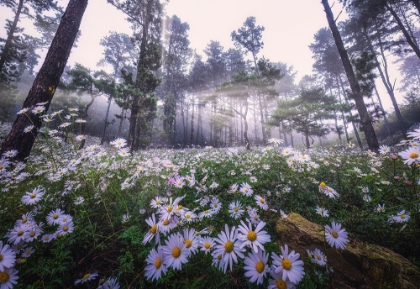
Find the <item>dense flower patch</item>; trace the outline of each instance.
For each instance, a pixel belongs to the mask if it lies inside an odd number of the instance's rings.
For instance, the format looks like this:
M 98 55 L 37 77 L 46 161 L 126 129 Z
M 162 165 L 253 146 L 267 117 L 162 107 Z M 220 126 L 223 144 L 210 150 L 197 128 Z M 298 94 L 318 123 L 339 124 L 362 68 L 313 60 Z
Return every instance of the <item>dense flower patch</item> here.
M 277 245 L 273 227 L 279 218 L 287 218 L 288 212 L 297 212 L 309 219 L 325 226 L 325 245 L 344 251 L 348 242 L 353 237 L 388 247 L 408 257 L 419 256 L 420 250 L 416 240 L 420 237 L 419 206 L 419 131 L 410 132 L 411 141 L 403 142 L 399 148 L 382 147 L 379 153 L 360 153 L 353 149 L 304 151 L 281 147 L 278 139 L 270 141 L 274 146 L 247 151 L 240 148 L 220 149 L 210 148 L 178 151 L 170 150 L 151 150 L 130 154 L 124 139 L 115 139 L 108 148 L 93 144 L 78 151 L 78 144 L 85 136 L 65 135 L 70 142 L 59 136 L 59 131 L 46 130 L 44 139 L 39 141 L 28 163 L 13 163 L 9 160 L 17 152 L 9 151 L 0 158 L 0 212 L 1 216 L 0 241 L 0 289 L 44 286 L 48 288 L 86 286 L 91 288 L 160 287 L 163 283 L 170 287 L 220 288 L 224 286 L 274 288 L 325 287 L 333 270 L 322 247 L 302 256 L 290 249 L 287 244 Z M 62 130 L 78 122 L 69 122 Z

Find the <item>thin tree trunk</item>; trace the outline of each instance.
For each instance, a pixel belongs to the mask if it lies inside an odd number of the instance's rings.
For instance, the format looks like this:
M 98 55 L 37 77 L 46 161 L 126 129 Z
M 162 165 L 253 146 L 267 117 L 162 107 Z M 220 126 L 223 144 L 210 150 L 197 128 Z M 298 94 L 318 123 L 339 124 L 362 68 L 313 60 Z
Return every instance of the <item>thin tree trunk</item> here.
M 328 22 L 341 58 L 343 63 L 344 68 L 351 88 L 356 105 L 361 121 L 367 142 L 370 150 L 374 151 L 378 151 L 379 145 L 375 132 L 362 95 L 360 87 L 354 72 L 346 50 L 335 22 L 333 14 L 327 0 L 322 0 Z
M 101 140 L 101 144 L 102 146 L 105 140 L 106 131 L 108 124 L 108 118 L 111 104 L 112 100 L 112 98 L 110 95 L 108 98 L 108 103 L 105 119 L 103 132 Z
M 6 138 L 0 150 L 0 155 L 9 150 L 17 150 L 18 152 L 14 159 L 20 161 L 25 161 L 29 155 L 39 130 L 42 124 L 40 116 L 30 111 L 36 107 L 38 103 L 46 102 L 44 111 L 48 111 L 50 104 L 63 72 L 69 56 L 88 2 L 88 0 L 70 0 L 65 12 L 62 17 L 57 31 L 46 56 L 45 60 L 36 77 L 27 97 L 24 102 L 23 107 L 29 109 L 26 114 L 20 114 L 15 121 L 9 134 Z M 33 124 L 35 127 L 30 134 L 23 132 L 26 127 Z
M 193 98 L 192 105 L 191 122 L 191 130 L 190 141 L 190 145 L 194 144 L 193 143 L 194 129 L 194 108 L 195 102 L 194 104 L 194 100 Z
M 357 127 L 354 120 L 352 120 L 353 131 L 356 137 L 357 142 L 360 149 L 363 150 L 363 145 L 360 138 L 357 128 Z M 344 98 L 346 103 L 346 104 L 350 106 L 349 102 L 345 94 L 346 94 L 344 87 L 344 85 L 340 76 L 338 76 L 339 81 L 341 89 L 342 89 Z M 353 119 L 353 116 L 350 110 L 349 115 L 350 113 L 350 118 Z
M 260 119 L 262 135 L 262 139 L 264 146 L 267 142 L 266 131 L 265 132 L 264 123 L 264 119 L 263 106 L 261 98 L 261 95 L 258 95 L 259 106 L 260 114 Z
M 383 83 L 391 99 L 394 109 L 395 113 L 397 117 L 401 132 L 403 133 L 404 138 L 407 138 L 405 124 L 396 99 L 394 92 L 394 87 L 391 82 L 389 77 L 387 61 L 384 53 L 383 44 L 379 36 L 377 38 L 380 50 L 380 54 L 382 58 L 382 62 L 384 66 L 383 70 L 376 56 L 376 54 L 369 36 L 365 28 L 364 33 L 368 41 L 369 46 L 371 51 L 375 56 L 375 61 Z M 378 93 L 377 93 L 379 101 L 381 102 Z M 377 32 L 379 32 L 377 26 L 376 28 Z M 381 108 L 383 108 L 381 103 Z M 384 113 L 385 119 L 386 117 Z
M 420 51 L 419 47 L 412 38 L 407 30 L 403 24 L 401 20 L 396 12 L 392 7 L 392 6 L 387 4 L 385 6 L 392 15 L 396 21 L 408 43 L 411 47 L 415 53 L 418 57 L 420 60 Z
M 388 134 L 388 136 L 391 136 L 390 128 L 389 127 L 389 123 L 387 118 L 386 113 L 383 107 L 381 99 L 377 89 L 376 85 L 374 85 L 375 94 L 376 94 L 380 107 L 381 110 L 384 118 L 385 126 L 387 130 Z
M 24 0 L 19 0 L 18 7 L 17 6 L 15 17 L 9 32 L 7 38 L 6 42 L 3 48 L 2 53 L 0 60 L 0 73 L 3 69 L 3 67 L 9 55 L 9 52 L 12 46 L 12 42 L 15 31 L 22 11 L 23 5 Z

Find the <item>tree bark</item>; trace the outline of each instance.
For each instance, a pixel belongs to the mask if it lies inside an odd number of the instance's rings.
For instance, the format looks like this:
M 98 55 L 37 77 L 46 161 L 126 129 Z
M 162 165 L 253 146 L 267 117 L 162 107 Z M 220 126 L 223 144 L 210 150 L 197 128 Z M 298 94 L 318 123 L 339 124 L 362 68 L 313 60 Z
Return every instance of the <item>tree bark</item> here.
M 82 18 L 89 0 L 70 0 L 65 12 L 62 17 L 60 24 L 46 56 L 45 60 L 35 79 L 27 97 L 24 102 L 23 107 L 30 109 L 24 114 L 20 114 L 15 121 L 9 134 L 6 138 L 1 148 L 0 155 L 9 150 L 17 150 L 18 152 L 14 159 L 18 161 L 24 161 L 28 158 L 38 132 L 42 124 L 40 116 L 30 111 L 39 105 L 36 104 L 45 102 L 45 111 L 47 111 L 66 65 L 70 52 L 79 29 Z M 23 133 L 26 126 L 35 125 L 35 129 L 30 133 Z
M 104 124 L 104 128 L 101 140 L 101 144 L 102 146 L 105 140 L 106 131 L 108 124 L 108 118 L 111 104 L 112 100 L 112 98 L 110 95 L 108 98 L 108 103 L 105 119 Z
M 392 15 L 396 21 L 398 26 L 399 26 L 408 43 L 411 47 L 415 53 L 419 58 L 420 60 L 420 49 L 413 39 L 412 38 L 407 30 L 403 24 L 401 20 L 396 12 L 391 6 L 391 5 L 386 4 L 388 5 L 385 6 Z
M 361 121 L 367 142 L 370 150 L 374 151 L 378 151 L 379 145 L 375 132 L 362 95 L 360 87 L 354 72 L 346 50 L 339 32 L 334 19 L 334 16 L 328 3 L 328 0 L 322 0 L 328 22 L 341 58 L 343 63 L 344 68 L 351 88 L 356 105 Z
M 13 36 L 18 24 L 23 5 L 24 0 L 19 0 L 18 7 L 17 6 L 15 17 L 9 32 L 8 35 L 6 42 L 4 46 L 0 60 L 0 72 L 2 71 L 12 45 Z

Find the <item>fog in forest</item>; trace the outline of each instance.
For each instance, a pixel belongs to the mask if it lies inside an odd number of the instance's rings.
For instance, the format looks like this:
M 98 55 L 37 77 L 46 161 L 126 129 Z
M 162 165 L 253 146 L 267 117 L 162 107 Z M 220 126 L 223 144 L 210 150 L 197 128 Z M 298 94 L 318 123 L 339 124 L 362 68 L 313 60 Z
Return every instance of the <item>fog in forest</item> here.
M 396 16 L 387 10 L 369 18 L 364 13 L 372 8 L 361 4 L 343 7 L 341 2 L 334 3 L 332 10 L 360 90 L 360 96 L 356 97 L 321 3 L 311 4 L 312 13 L 293 11 L 295 4 L 288 6 L 282 1 L 270 1 L 258 7 L 233 0 L 224 6 L 217 2 L 211 5 L 205 0 L 200 7 L 196 2 L 178 0 L 165 5 L 163 1 L 154 1 L 148 9 L 142 10 L 142 1 L 138 1 L 138 8 L 124 6 L 124 1 L 90 2 L 82 23 L 81 31 L 46 115 L 63 110 L 61 114 L 48 124 L 49 129 L 59 127 L 67 115 L 70 120 L 80 118 L 87 122 L 75 128 L 75 133 L 99 137 L 103 143 L 120 137 L 130 140 L 130 146 L 136 149 L 201 147 L 264 146 L 276 139 L 281 139 L 284 146 L 310 147 L 317 146 L 345 146 L 349 143 L 362 144 L 366 142 L 357 97 L 363 99 L 369 118 L 380 141 L 392 142 L 392 136 L 405 133 L 406 129 L 418 122 L 419 55 L 404 31 L 410 30 L 414 41 L 418 31 L 415 8 L 401 2 Z M 35 4 L 26 4 L 20 9 L 13 1 L 9 4 L 1 4 L 3 29 L 0 34 L 1 72 L 1 121 L 12 123 L 21 109 L 56 31 L 67 1 L 59 1 L 57 6 L 40 7 Z M 100 10 L 113 19 L 93 18 Z M 209 10 L 200 22 L 198 9 Z M 78 108 L 77 115 L 70 116 L 68 108 Z M 234 14 L 233 8 L 240 10 L 239 5 L 243 6 L 242 12 Z M 280 15 L 290 18 L 273 22 Z M 400 24 L 398 16 L 406 20 Z

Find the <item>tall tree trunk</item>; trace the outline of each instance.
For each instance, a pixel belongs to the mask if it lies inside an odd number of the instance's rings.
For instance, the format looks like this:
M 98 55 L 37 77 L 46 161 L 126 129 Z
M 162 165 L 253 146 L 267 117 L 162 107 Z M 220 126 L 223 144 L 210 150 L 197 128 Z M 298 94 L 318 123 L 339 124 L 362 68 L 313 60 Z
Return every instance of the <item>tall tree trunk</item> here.
M 352 120 L 351 122 L 352 122 L 353 131 L 354 133 L 360 149 L 363 150 L 363 144 L 362 144 L 360 136 L 358 132 L 357 127 L 354 120 L 353 121 L 353 116 L 351 112 L 351 110 L 349 113 Z M 339 83 L 345 100 L 346 104 L 350 106 L 349 102 L 345 94 L 347 94 L 346 93 L 343 82 L 340 76 L 338 76 Z
M 145 97 L 145 82 L 147 79 L 145 76 L 147 68 L 146 67 L 146 59 L 147 53 L 146 49 L 148 41 L 150 21 L 150 14 L 152 9 L 153 1 L 149 0 L 147 3 L 142 31 L 142 35 L 140 47 L 139 57 L 137 67 L 136 81 L 135 85 L 140 91 L 140 95 L 135 95 L 132 103 L 130 119 L 129 134 L 128 142 L 131 151 L 138 149 L 137 144 L 140 142 L 136 141 L 136 128 L 138 120 L 138 116 L 140 109 L 140 98 Z
M 394 86 L 391 82 L 388 72 L 388 67 L 386 58 L 384 52 L 383 44 L 381 38 L 378 36 L 377 38 L 380 50 L 380 54 L 382 59 L 382 61 L 384 68 L 383 70 L 376 56 L 376 52 L 373 47 L 371 40 L 365 28 L 364 33 L 368 41 L 369 47 L 371 51 L 375 56 L 376 65 L 381 77 L 381 79 L 391 99 L 394 109 L 395 113 L 397 117 L 401 132 L 403 133 L 404 138 L 407 138 L 405 124 L 396 99 L 394 92 Z M 382 104 L 378 94 L 378 98 L 380 102 L 383 111 Z M 377 25 L 376 27 L 377 34 L 379 33 Z M 384 114 L 386 123 L 387 122 L 385 114 Z
M 193 143 L 194 129 L 194 105 L 195 107 L 194 98 L 192 101 L 192 105 L 191 122 L 191 128 L 190 141 L 190 145 L 194 144 Z
M 385 6 L 392 15 L 397 23 L 401 30 L 408 43 L 420 60 L 420 51 L 419 47 L 415 41 L 410 35 L 410 34 L 405 27 L 400 18 L 396 12 L 392 7 L 392 6 L 387 4 L 386 6 Z
M 23 5 L 24 0 L 19 0 L 18 7 L 17 7 L 13 23 L 8 34 L 6 42 L 3 48 L 2 54 L 0 60 L 0 73 L 3 69 L 3 67 L 9 55 L 9 52 L 12 46 L 13 37 L 22 11 Z
M 39 130 L 42 124 L 40 116 L 30 111 L 36 107 L 38 103 L 46 102 L 44 111 L 48 110 L 56 88 L 58 85 L 68 59 L 70 52 L 79 29 L 82 18 L 89 0 L 70 0 L 65 12 L 62 17 L 58 28 L 47 54 L 43 64 L 38 73 L 23 105 L 23 108 L 29 108 L 28 114 L 20 114 L 15 121 L 10 132 L 6 138 L 0 150 L 0 155 L 9 150 L 18 150 L 15 160 L 21 161 L 25 161 L 29 155 Z M 35 125 L 35 129 L 30 133 L 23 133 L 24 129 L 31 124 Z
M 265 132 L 264 121 L 263 104 L 261 97 L 263 96 L 259 95 L 258 96 L 259 106 L 260 114 L 260 118 L 262 134 L 262 139 L 264 146 L 267 142 L 266 131 Z
M 104 127 L 102 136 L 101 140 L 101 144 L 102 146 L 105 140 L 106 131 L 108 124 L 108 118 L 111 104 L 112 100 L 112 98 L 110 95 L 108 98 L 108 103 L 105 119 L 104 123 Z
M 343 42 L 338 29 L 335 22 L 333 14 L 329 5 L 328 0 L 322 0 L 328 22 L 331 30 L 338 50 L 343 63 L 344 68 L 351 88 L 356 105 L 361 121 L 367 142 L 370 150 L 374 151 L 378 151 L 379 145 L 375 132 L 362 95 L 360 87 L 354 72 L 346 50 L 344 46 Z
M 391 136 L 391 134 L 388 120 L 386 114 L 386 113 L 383 107 L 381 99 L 377 89 L 376 85 L 374 85 L 375 94 L 376 94 L 380 107 L 382 113 L 384 118 L 385 126 L 387 130 L 388 134 L 388 136 Z

